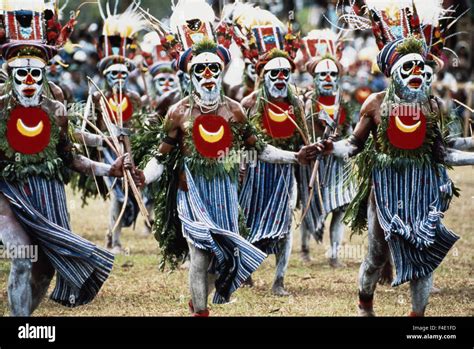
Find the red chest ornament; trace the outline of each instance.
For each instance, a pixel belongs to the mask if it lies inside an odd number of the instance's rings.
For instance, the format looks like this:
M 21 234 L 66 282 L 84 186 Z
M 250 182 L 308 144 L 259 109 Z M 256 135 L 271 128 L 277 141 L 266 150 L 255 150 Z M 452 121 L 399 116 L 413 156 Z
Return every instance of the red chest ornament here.
M 334 96 L 321 96 L 317 99 L 319 103 L 316 103 L 316 112 L 318 112 L 322 109 L 324 109 L 329 116 L 334 120 L 336 97 Z M 339 125 L 343 125 L 345 123 L 346 117 L 346 112 L 344 108 L 340 106 Z
M 132 118 L 133 112 L 133 106 L 129 97 L 124 95 L 119 103 L 118 98 L 117 102 L 113 96 L 108 99 L 108 106 L 109 112 L 116 122 L 118 122 L 120 117 L 120 112 L 122 117 L 122 122 L 124 123 L 128 121 Z
M 217 158 L 224 153 L 230 150 L 233 138 L 231 129 L 228 122 L 223 118 L 217 115 L 209 114 L 201 115 L 196 118 L 193 125 L 193 139 L 196 149 L 203 157 L 212 158 Z
M 17 106 L 11 111 L 6 130 L 6 138 L 11 148 L 16 152 L 24 154 L 36 154 L 41 152 L 49 145 L 51 134 L 51 123 L 48 114 L 40 108 L 36 107 L 25 107 Z
M 284 102 L 266 103 L 263 114 L 263 127 L 271 137 L 276 139 L 281 138 L 283 139 L 292 137 L 296 129 L 295 122 L 295 116 L 293 108 L 290 104 Z
M 423 145 L 425 139 L 427 126 L 426 123 L 426 117 L 418 107 L 416 111 L 413 106 L 396 106 L 391 112 L 387 132 L 388 139 L 393 146 L 400 149 L 409 150 L 417 149 Z

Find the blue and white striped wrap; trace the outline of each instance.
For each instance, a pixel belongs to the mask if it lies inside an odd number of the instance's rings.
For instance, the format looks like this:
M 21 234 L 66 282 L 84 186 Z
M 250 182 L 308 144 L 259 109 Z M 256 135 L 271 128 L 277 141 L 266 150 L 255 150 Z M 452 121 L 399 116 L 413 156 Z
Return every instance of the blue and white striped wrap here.
M 278 164 L 266 163 L 258 160 L 255 166 L 249 167 L 240 194 L 239 200 L 246 222 L 247 227 L 250 229 L 249 241 L 261 249 L 266 253 L 271 254 L 278 253 L 279 241 L 287 237 L 291 232 L 292 214 L 295 204 L 296 196 L 294 172 L 294 167 L 290 164 Z
M 210 272 L 218 274 L 213 302 L 219 304 L 228 302 L 232 293 L 237 290 L 260 265 L 266 257 L 266 255 L 239 235 L 237 183 L 231 180 L 228 175 L 215 176 L 211 181 L 198 174 L 192 174 L 185 164 L 185 169 L 188 191 L 178 190 L 178 212 L 182 225 L 184 237 L 197 248 L 211 252 L 213 256 Z
M 322 241 L 324 224 L 327 215 L 337 209 L 342 209 L 352 201 L 356 193 L 354 182 L 350 180 L 346 172 L 350 170 L 350 164 L 342 159 L 330 155 L 321 159 L 319 165 L 319 170 L 320 186 L 322 201 L 322 208 L 317 189 L 315 189 L 308 212 L 304 218 L 302 224 L 302 229 L 314 235 L 316 240 Z M 303 209 L 307 206 L 309 191 L 309 184 L 313 167 L 307 165 L 300 166 L 299 177 L 300 200 Z
M 138 203 L 133 195 L 129 195 L 125 211 L 122 218 L 122 227 L 129 227 L 133 225 L 136 220 L 138 216 L 139 210 Z M 122 205 L 125 199 L 125 195 L 122 186 L 122 179 L 115 178 L 111 177 L 103 177 L 105 182 L 108 189 L 109 190 L 113 189 L 112 192 L 116 200 Z M 107 147 L 103 147 L 104 162 L 107 164 L 113 164 L 116 159 L 115 154 Z
M 77 235 L 71 231 L 66 203 L 66 197 L 63 183 L 56 180 L 48 180 L 41 177 L 31 177 L 23 183 L 11 183 L 0 179 L 0 190 L 8 200 L 13 211 L 18 220 L 33 241 L 45 254 L 56 271 L 56 284 L 50 298 L 55 301 L 65 306 L 72 307 L 89 303 L 93 300 L 108 277 L 113 266 L 114 258 L 112 254 Z
M 418 165 L 412 163 L 399 170 L 389 167 L 382 169 L 375 168 L 373 172 L 373 182 L 378 218 L 381 226 L 385 233 L 385 238 L 388 243 L 395 266 L 397 275 L 391 286 L 396 286 L 413 279 L 417 279 L 428 275 L 437 268 L 459 237 L 445 227 L 442 223 L 443 214 L 448 208 L 453 194 L 452 189 L 452 183 L 444 167 L 440 166 L 436 168 L 430 165 Z

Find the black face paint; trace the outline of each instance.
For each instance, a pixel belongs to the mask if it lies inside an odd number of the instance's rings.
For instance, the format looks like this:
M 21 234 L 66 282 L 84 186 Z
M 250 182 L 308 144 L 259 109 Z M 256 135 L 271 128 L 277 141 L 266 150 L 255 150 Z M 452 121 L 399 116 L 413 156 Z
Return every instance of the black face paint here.
M 269 75 L 271 80 L 274 81 L 275 81 L 280 74 L 281 73 L 282 73 L 285 79 L 285 80 L 289 78 L 290 72 L 290 70 L 285 68 L 286 69 L 274 69 L 270 70 L 270 74 Z
M 207 67 L 209 69 L 212 74 L 214 78 L 218 78 L 221 72 L 221 66 L 217 63 L 199 63 L 195 65 L 194 66 L 193 71 L 198 81 L 200 81 L 204 78 L 203 75 Z
M 401 70 L 401 77 L 404 79 L 408 78 L 412 73 L 416 66 L 417 67 L 418 67 L 420 71 L 424 71 L 424 67 L 425 65 L 423 61 L 408 61 L 403 64 Z

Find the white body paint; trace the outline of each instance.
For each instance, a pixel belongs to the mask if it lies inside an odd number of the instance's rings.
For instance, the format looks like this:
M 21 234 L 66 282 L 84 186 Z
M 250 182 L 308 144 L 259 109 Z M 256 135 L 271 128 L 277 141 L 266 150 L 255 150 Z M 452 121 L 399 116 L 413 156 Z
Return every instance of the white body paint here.
M 448 166 L 470 166 L 474 165 L 474 153 L 466 152 L 461 151 L 449 148 L 448 147 L 447 152 L 447 153 L 444 160 Z
M 297 164 L 296 152 L 286 151 L 282 150 L 270 145 L 267 145 L 259 156 L 259 160 L 266 162 L 272 163 L 285 164 Z
M 467 137 L 465 138 L 459 137 L 450 140 L 449 143 L 450 148 L 458 150 L 464 150 L 462 151 L 473 150 L 474 148 L 474 138 L 472 137 Z
M 355 146 L 345 139 L 340 141 L 336 142 L 333 143 L 333 149 L 332 154 L 337 157 L 342 158 L 346 158 L 348 157 L 357 150 L 356 146 Z
M 160 178 L 164 170 L 164 166 L 158 162 L 156 158 L 152 158 L 147 164 L 144 170 L 145 180 L 145 184 L 147 185 L 154 182 Z

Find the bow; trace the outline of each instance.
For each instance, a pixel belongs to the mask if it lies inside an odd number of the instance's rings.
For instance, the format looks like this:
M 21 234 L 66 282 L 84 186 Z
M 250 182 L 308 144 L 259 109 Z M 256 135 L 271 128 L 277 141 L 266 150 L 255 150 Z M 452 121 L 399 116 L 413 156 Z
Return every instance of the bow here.
M 301 225 L 309 210 L 311 206 L 311 202 L 314 194 L 315 187 L 317 187 L 318 200 L 319 200 L 321 208 L 323 207 L 323 202 L 321 190 L 320 185 L 319 172 L 320 162 L 324 154 L 320 154 L 316 159 L 313 167 L 311 175 L 309 185 L 308 183 L 309 193 L 308 198 L 299 223 L 298 222 L 297 228 Z M 334 119 L 333 117 L 332 119 L 322 107 L 318 113 L 318 119 L 325 122 L 326 126 L 322 137 L 320 140 L 321 142 L 329 139 L 337 134 L 337 128 L 339 124 L 340 118 L 340 106 L 341 96 L 340 89 L 338 89 L 336 100 Z M 327 170 L 326 168 L 325 176 L 327 176 Z M 314 122 L 313 124 L 313 133 L 314 131 Z

